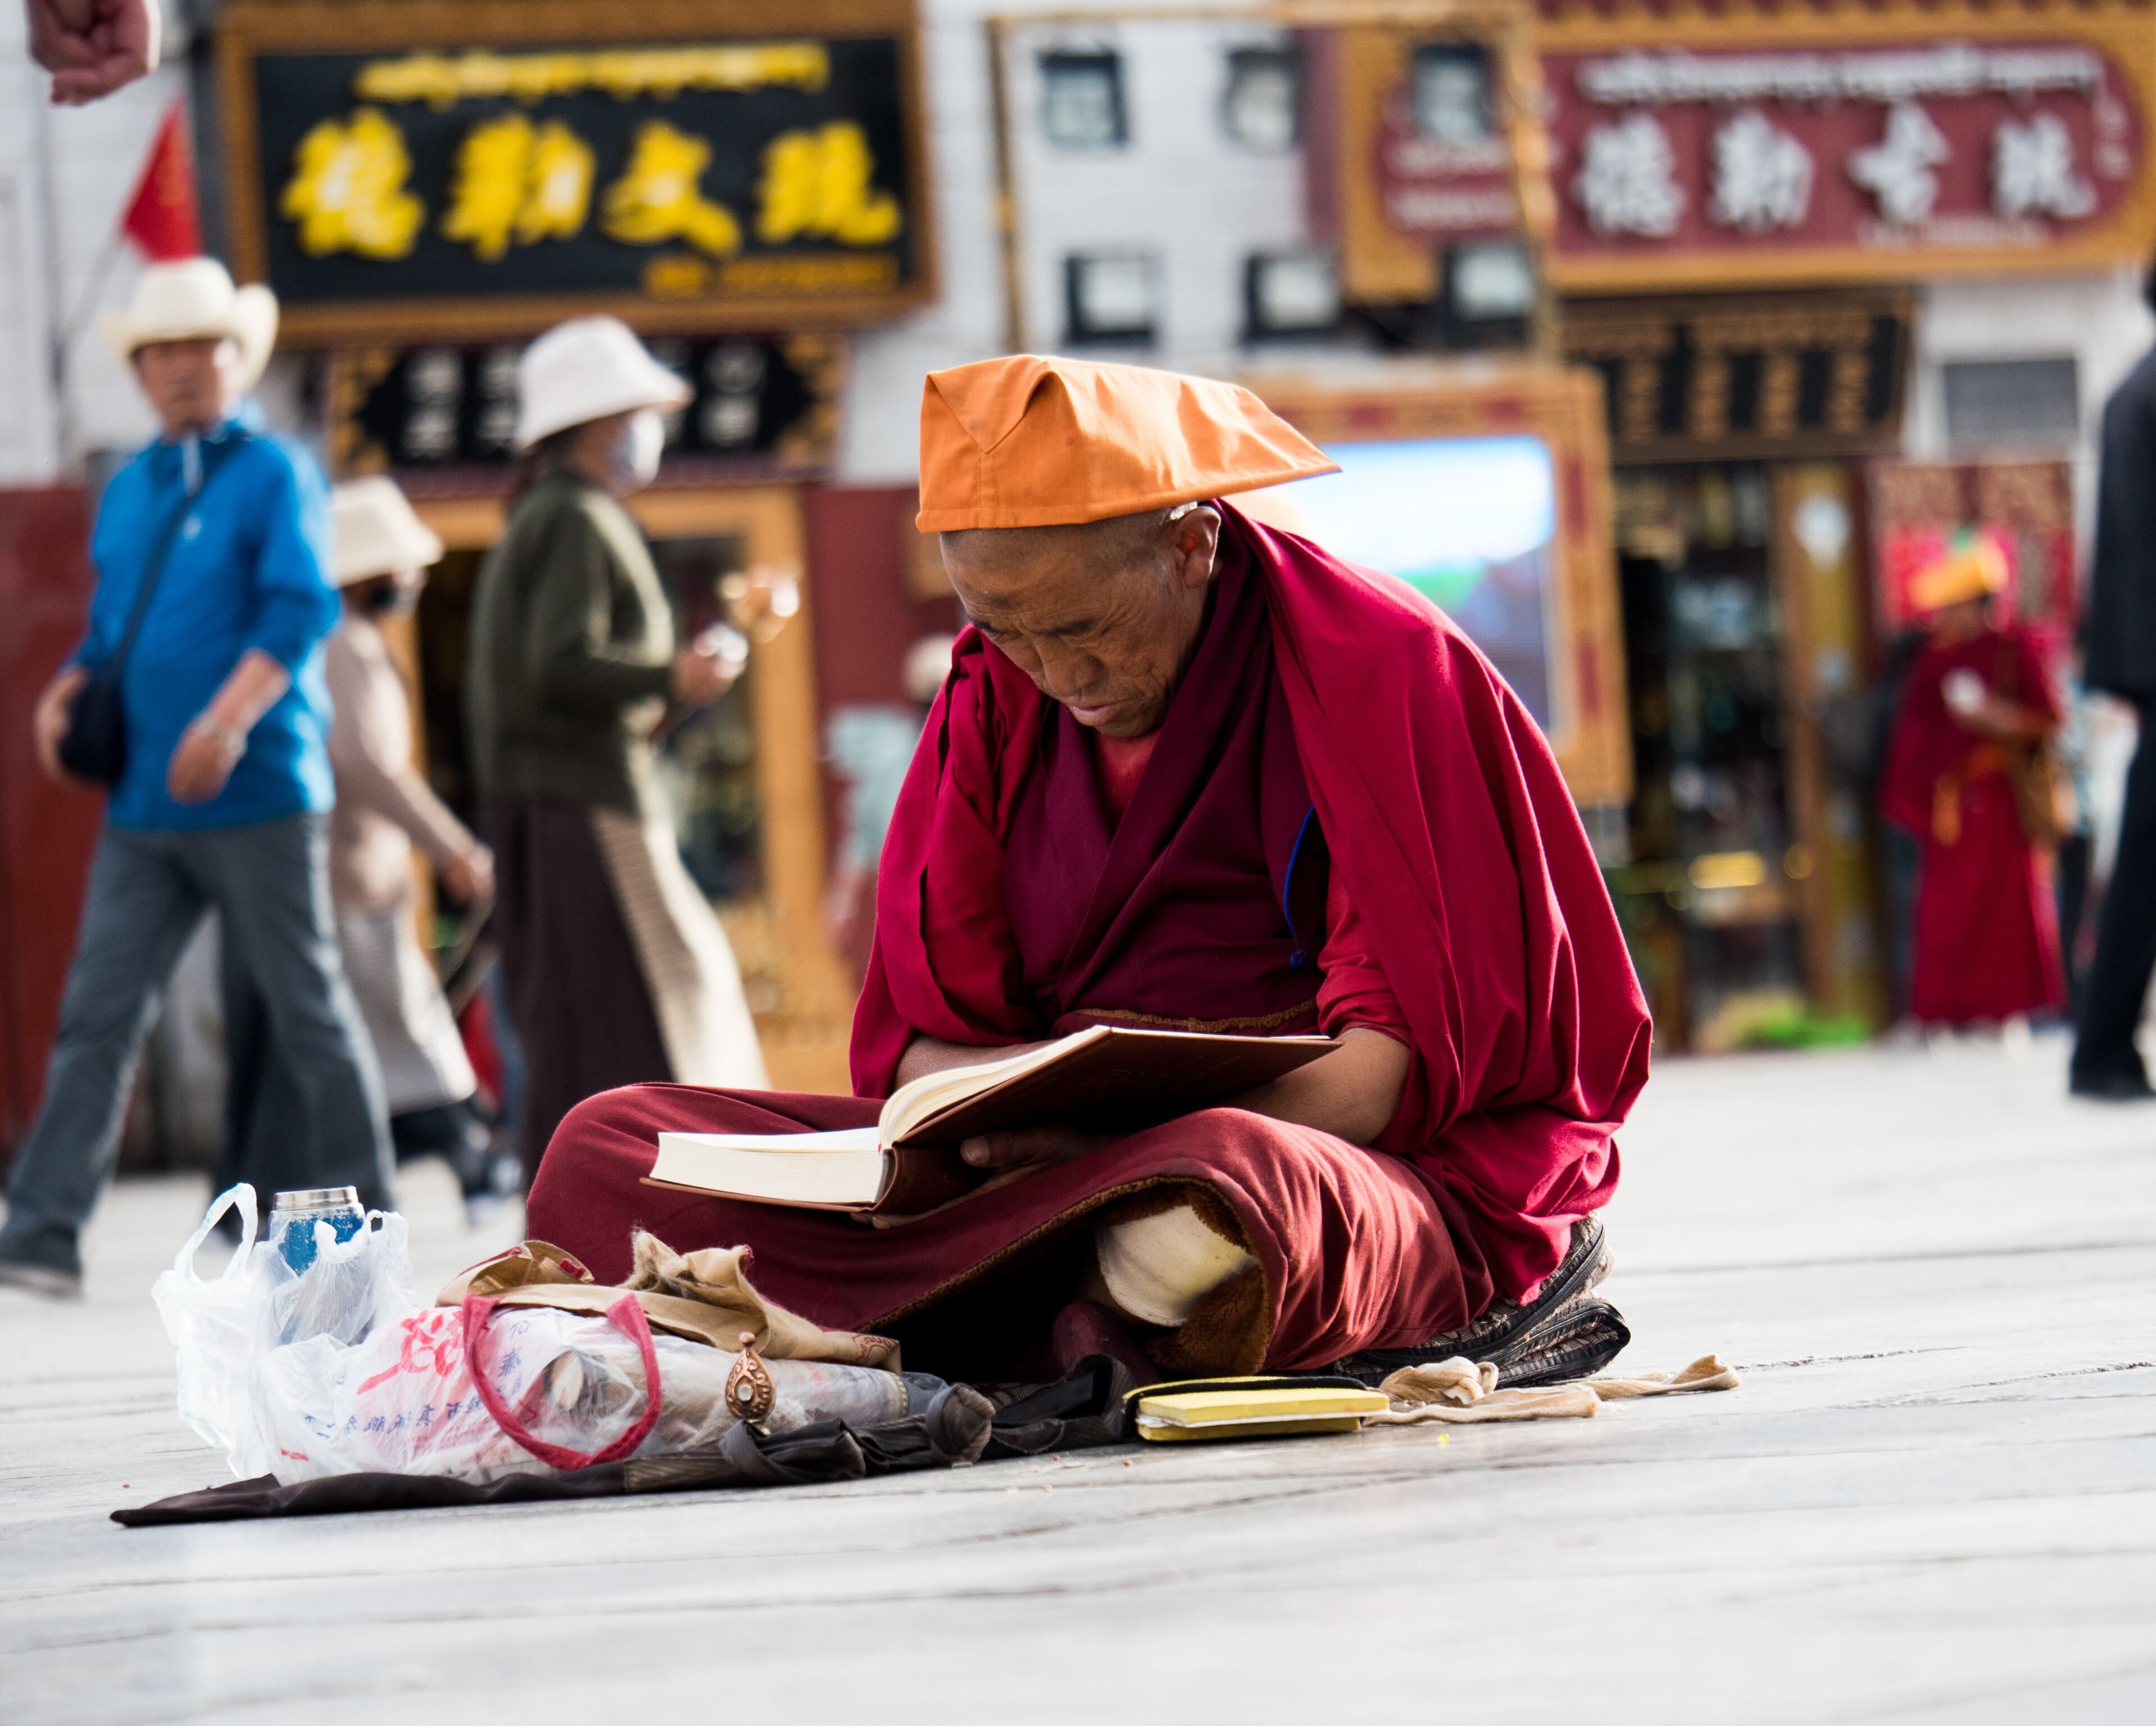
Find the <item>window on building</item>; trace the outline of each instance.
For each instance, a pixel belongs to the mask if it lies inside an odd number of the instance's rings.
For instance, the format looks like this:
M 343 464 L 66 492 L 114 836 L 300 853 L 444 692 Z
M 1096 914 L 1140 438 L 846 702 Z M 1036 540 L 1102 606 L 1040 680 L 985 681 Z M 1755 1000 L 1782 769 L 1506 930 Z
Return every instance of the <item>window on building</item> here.
M 1091 343 L 1149 346 L 1157 337 L 1159 319 L 1160 275 L 1158 258 L 1143 252 L 1105 252 L 1070 255 L 1065 259 L 1068 342 L 1074 346 Z
M 1335 264 L 1330 254 L 1317 249 L 1256 254 L 1247 259 L 1245 275 L 1246 340 L 1317 336 L 1332 331 L 1339 323 L 1342 310 Z
M 1489 85 L 1489 55 L 1480 44 L 1461 44 L 1422 47 L 1414 54 L 1412 90 L 1413 114 L 1417 131 L 1424 139 L 1440 143 L 1459 145 L 1482 143 L 1492 136 Z
M 1229 55 L 1229 74 L 1223 111 L 1224 129 L 1230 141 L 1245 150 L 1277 154 L 1292 149 L 1300 139 L 1300 54 L 1291 48 L 1255 48 L 1233 49 Z
M 1942 368 L 1948 444 L 1954 449 L 1987 448 L 2070 448 L 2077 443 L 2081 429 L 2076 359 L 2067 356 L 2000 361 L 1948 362 Z
M 1532 256 L 1524 241 L 1515 236 L 1495 235 L 1446 244 L 1440 253 L 1441 288 L 1431 315 L 1430 329 L 1440 346 L 1454 350 L 1506 349 L 1520 347 L 1528 341 L 1539 296 Z
M 1452 316 L 1463 323 L 1526 318 L 1533 311 L 1537 285 L 1532 263 L 1525 244 L 1515 238 L 1459 242 L 1447 249 L 1445 263 L 1446 290 Z
M 1040 56 L 1043 126 L 1047 141 L 1057 148 L 1077 151 L 1113 149 L 1127 142 L 1128 136 L 1120 54 L 1105 51 L 1091 53 L 1052 52 Z

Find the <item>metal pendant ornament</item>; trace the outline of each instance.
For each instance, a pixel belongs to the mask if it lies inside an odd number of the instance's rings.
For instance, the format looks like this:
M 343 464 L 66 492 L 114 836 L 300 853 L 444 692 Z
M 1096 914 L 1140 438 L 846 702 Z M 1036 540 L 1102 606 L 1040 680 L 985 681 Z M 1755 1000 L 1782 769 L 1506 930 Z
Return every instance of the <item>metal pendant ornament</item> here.
M 727 1407 L 742 1421 L 759 1431 L 775 1407 L 777 1390 L 768 1368 L 756 1350 L 754 1332 L 745 1331 L 740 1334 L 740 1355 L 726 1379 L 723 1393 Z

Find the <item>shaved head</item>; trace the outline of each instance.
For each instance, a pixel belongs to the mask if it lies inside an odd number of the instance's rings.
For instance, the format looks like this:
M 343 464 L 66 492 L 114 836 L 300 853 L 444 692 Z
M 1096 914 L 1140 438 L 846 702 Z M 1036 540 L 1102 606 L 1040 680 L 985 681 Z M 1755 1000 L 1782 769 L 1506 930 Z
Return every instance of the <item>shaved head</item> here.
M 1194 648 L 1204 622 L 1220 523 L 1218 512 L 1204 506 L 1182 506 L 1082 524 L 1024 528 L 963 530 L 941 534 L 942 559 L 969 619 L 1047 695 L 1070 710 L 1078 722 L 1115 738 L 1142 737 L 1158 727 Z

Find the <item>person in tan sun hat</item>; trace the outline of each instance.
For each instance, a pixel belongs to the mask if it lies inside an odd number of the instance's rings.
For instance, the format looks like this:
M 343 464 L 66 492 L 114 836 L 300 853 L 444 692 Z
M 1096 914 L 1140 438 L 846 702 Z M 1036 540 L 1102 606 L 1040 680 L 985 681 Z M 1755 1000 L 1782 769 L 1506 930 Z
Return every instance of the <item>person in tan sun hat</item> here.
M 634 1081 L 761 1084 L 762 1059 L 726 937 L 681 861 L 650 739 L 670 702 L 693 708 L 717 701 L 744 667 L 746 643 L 729 629 L 678 644 L 669 598 L 640 529 L 620 501 L 656 478 L 665 435 L 663 413 L 686 403 L 690 392 L 617 319 L 591 316 L 562 324 L 535 341 L 520 361 L 516 445 L 523 458 L 504 534 L 481 570 L 474 606 L 465 691 L 484 831 L 498 860 L 495 920 L 511 1020 L 523 1048 L 527 1076 L 519 1126 L 530 1170 L 563 1112 L 593 1092 Z
M 328 742 L 338 797 L 331 824 L 329 871 L 340 948 L 382 1074 L 392 1138 L 399 1163 L 429 1153 L 445 1157 L 476 1220 L 521 1182 L 499 1167 L 490 1129 L 474 1104 L 479 1085 L 433 961 L 415 934 L 414 845 L 429 859 L 447 896 L 482 916 L 494 889 L 492 855 L 442 801 L 414 764 L 410 697 L 382 626 L 412 612 L 444 547 L 391 478 L 380 475 L 342 483 L 332 491 L 333 571 L 344 614 L 325 645 L 325 669 L 336 711 Z M 292 1184 L 283 1161 L 294 1138 L 295 1092 L 261 997 L 239 968 L 226 963 L 224 990 L 230 1080 L 224 1158 L 213 1183 L 218 1191 L 244 1178 L 265 1191 Z
M 891 819 L 878 865 L 874 943 L 852 1037 L 853 1100 L 638 1086 L 588 1101 L 562 1122 L 530 1197 L 528 1225 L 608 1279 L 626 1271 L 631 1220 L 675 1245 L 752 1247 L 760 1289 L 832 1326 L 901 1331 L 909 1366 L 965 1377 L 1030 1378 L 1106 1351 L 1143 1376 L 1336 1368 L 1374 1379 L 1395 1365 L 1464 1354 L 1528 1383 L 1598 1370 L 1627 1339 L 1621 1318 L 1592 1292 L 1608 1266 L 1599 1214 L 1617 1185 L 1616 1136 L 1646 1076 L 1649 1018 L 1597 864 L 1548 743 L 1491 664 L 1418 592 L 1245 513 L 1244 494 L 1327 475 L 1332 462 L 1250 392 L 1221 382 L 1055 357 L 1019 355 L 930 374 L 921 400 L 920 527 L 933 532 L 967 618 Z M 872 1231 L 850 1218 L 645 1186 L 660 1132 L 833 1130 L 871 1124 L 894 1086 L 1101 1026 L 1337 1038 L 1323 1057 L 1214 1108 L 1116 1133 L 1073 1118 L 977 1136 L 960 1148 L 984 1183 L 957 1202 Z
M 246 398 L 268 362 L 277 326 L 275 298 L 262 286 L 236 287 L 220 263 L 197 257 L 146 270 L 127 306 L 100 319 L 104 335 L 131 367 L 162 429 L 113 479 L 100 499 L 90 550 L 98 573 L 84 641 L 38 701 L 34 734 L 41 765 L 54 779 L 110 791 L 38 1117 L 13 1164 L 0 1246 L 0 1280 L 64 1294 L 80 1288 L 79 1233 L 113 1166 L 130 1074 L 182 948 L 213 907 L 228 950 L 245 968 L 275 1017 L 300 1101 L 292 1184 L 357 1186 L 370 1206 L 388 1201 L 389 1149 L 380 1078 L 337 953 L 327 893 L 327 823 L 333 797 L 321 643 L 339 614 L 327 568 L 330 524 L 323 476 L 305 449 L 268 433 Z

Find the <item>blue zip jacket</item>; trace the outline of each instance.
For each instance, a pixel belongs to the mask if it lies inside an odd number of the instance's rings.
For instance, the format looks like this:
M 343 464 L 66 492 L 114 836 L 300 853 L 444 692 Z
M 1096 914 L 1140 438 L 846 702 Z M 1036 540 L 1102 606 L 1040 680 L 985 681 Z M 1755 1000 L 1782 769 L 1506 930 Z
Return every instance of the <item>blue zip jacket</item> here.
M 340 598 L 327 577 L 330 522 L 326 485 L 313 457 L 301 447 L 264 432 L 252 405 L 201 441 L 157 439 L 110 480 L 100 506 L 90 549 L 99 575 L 77 663 L 95 669 L 116 653 L 163 526 L 201 483 L 203 450 L 230 439 L 241 427 L 252 434 L 225 454 L 182 521 L 122 677 L 128 759 L 107 809 L 110 824 L 137 830 L 208 830 L 244 825 L 331 807 L 334 785 L 326 745 L 331 710 L 319 645 L 340 617 Z M 249 648 L 261 649 L 292 672 L 292 686 L 249 732 L 247 750 L 218 797 L 192 806 L 175 803 L 165 787 L 170 758 L 179 740 Z

